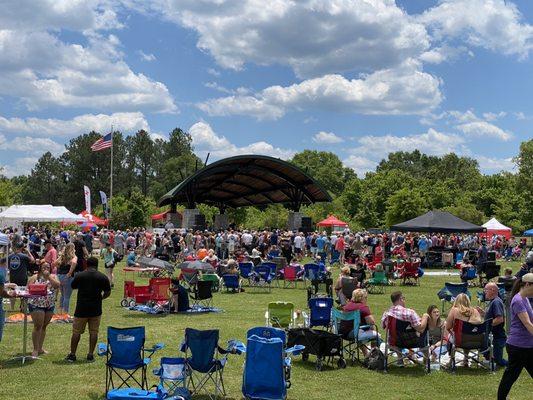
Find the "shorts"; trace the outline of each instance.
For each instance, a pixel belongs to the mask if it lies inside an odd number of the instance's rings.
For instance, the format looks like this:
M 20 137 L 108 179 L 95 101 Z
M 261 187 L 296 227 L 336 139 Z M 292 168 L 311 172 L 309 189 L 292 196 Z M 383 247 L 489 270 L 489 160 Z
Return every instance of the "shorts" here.
M 300 254 L 302 253 L 302 249 L 300 248 L 295 248 L 294 250 L 296 254 Z
M 78 317 L 74 317 L 73 326 L 73 333 L 81 335 L 85 332 L 85 328 L 88 323 L 89 327 L 89 334 L 98 334 L 101 316 L 95 317 L 88 317 L 84 318 Z
M 28 309 L 30 313 L 36 312 L 53 313 L 54 313 L 55 307 L 53 304 L 51 307 L 41 307 L 35 306 L 31 304 L 28 304 Z
M 105 269 L 113 269 L 115 267 L 115 263 L 112 264 L 108 266 L 106 262 L 105 267 Z

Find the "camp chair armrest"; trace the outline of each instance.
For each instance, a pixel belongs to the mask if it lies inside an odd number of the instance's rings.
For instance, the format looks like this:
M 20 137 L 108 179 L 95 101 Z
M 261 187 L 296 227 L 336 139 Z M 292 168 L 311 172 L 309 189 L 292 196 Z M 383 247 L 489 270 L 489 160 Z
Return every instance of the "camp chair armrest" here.
M 151 362 L 151 358 L 149 357 L 147 357 L 143 359 L 144 366 L 145 365 L 149 365 Z
M 179 347 L 179 350 L 182 352 L 186 352 L 186 351 L 188 348 L 187 344 L 185 340 L 185 338 L 181 343 Z
M 304 323 L 304 327 L 309 327 L 310 323 L 309 324 L 310 319 L 310 315 L 305 311 L 302 311 L 302 316 Z
M 160 343 L 162 342 L 154 344 L 151 348 L 146 349 L 144 350 L 152 354 L 164 348 L 165 347 L 164 343 Z
M 301 354 L 301 353 L 305 348 L 305 346 L 301 345 L 295 345 L 295 346 L 285 349 L 285 353 L 288 355 L 292 355 L 297 356 Z
M 156 376 L 161 376 L 162 372 L 162 368 L 161 367 L 157 367 L 152 370 L 153 375 Z
M 98 346 L 97 354 L 100 356 L 104 356 L 108 354 L 108 349 L 107 344 L 103 343 L 99 343 Z
M 246 352 L 246 346 L 241 342 L 235 339 L 232 339 L 228 341 L 228 346 L 226 350 L 229 353 L 233 354 L 237 354 L 239 355 L 245 352 Z

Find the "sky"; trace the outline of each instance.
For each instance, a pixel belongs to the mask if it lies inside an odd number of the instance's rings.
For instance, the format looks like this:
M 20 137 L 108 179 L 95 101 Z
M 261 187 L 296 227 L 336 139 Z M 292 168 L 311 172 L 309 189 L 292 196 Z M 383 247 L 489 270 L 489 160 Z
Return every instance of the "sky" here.
M 47 150 L 59 156 L 70 139 L 93 130 L 106 134 L 113 127 L 128 135 L 144 128 L 155 137 L 165 137 L 177 126 L 191 134 L 196 153 L 203 158 L 210 152 L 210 161 L 238 154 L 264 154 L 286 159 L 305 149 L 332 151 L 361 177 L 390 152 L 419 150 L 427 154 L 440 155 L 452 152 L 476 159 L 485 174 L 516 170 L 512 159 L 518 152 L 520 142 L 532 138 L 533 102 L 533 1 L 491 0 L 161 0 L 0 0 L 0 164 L 6 177 L 29 173 L 36 160 Z

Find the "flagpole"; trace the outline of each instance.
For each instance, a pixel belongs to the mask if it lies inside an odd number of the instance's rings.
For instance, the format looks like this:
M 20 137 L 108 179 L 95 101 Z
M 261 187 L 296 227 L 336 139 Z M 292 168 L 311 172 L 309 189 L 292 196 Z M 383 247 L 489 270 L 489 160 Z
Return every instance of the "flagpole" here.
M 113 134 L 113 125 L 111 128 L 111 152 L 110 171 L 110 196 L 109 203 L 110 203 L 113 196 L 113 149 L 114 145 Z M 112 208 L 110 206 L 109 214 L 108 218 L 111 219 Z

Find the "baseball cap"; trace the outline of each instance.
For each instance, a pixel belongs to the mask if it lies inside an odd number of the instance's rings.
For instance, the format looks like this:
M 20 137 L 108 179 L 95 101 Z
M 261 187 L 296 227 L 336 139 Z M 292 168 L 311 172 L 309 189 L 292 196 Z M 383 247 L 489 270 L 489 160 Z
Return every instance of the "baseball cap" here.
M 528 283 L 533 283 L 533 273 L 527 273 L 522 277 L 522 281 Z

